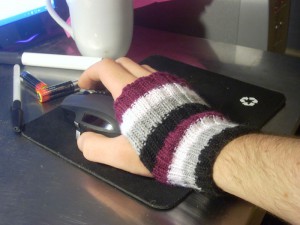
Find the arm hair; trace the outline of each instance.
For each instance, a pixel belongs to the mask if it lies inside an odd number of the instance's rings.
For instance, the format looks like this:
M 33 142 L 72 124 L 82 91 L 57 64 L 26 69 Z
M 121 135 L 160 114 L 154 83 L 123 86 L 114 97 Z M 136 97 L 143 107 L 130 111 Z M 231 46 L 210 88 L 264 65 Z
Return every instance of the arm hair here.
M 217 158 L 214 167 L 213 178 L 217 185 L 225 191 L 248 201 L 293 224 L 300 224 L 300 139 L 258 134 L 250 134 L 237 138 L 226 145 Z

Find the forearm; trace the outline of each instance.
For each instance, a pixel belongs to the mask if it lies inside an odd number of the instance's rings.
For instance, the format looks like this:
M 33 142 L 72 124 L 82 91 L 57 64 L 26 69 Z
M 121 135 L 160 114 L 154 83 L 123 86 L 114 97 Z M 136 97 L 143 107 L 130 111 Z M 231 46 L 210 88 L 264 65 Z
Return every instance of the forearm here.
M 225 191 L 248 201 L 276 215 L 293 224 L 300 224 L 300 139 L 287 138 L 265 135 L 260 135 L 252 134 L 239 137 L 225 146 L 218 157 L 214 165 L 213 176 L 214 180 L 219 187 Z

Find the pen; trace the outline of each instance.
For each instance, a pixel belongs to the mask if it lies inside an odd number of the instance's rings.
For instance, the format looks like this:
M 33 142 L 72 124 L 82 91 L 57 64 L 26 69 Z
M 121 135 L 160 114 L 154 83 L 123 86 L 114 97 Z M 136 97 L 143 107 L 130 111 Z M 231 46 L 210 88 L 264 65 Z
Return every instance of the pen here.
M 79 86 L 78 85 L 78 81 L 76 80 L 74 81 L 69 81 L 55 85 L 49 86 L 41 89 L 37 89 L 36 91 L 37 95 L 38 98 L 41 103 L 46 102 L 59 97 L 66 96 L 66 95 L 74 93 L 80 90 Z
M 97 62 L 102 60 L 102 58 L 95 57 L 79 56 L 65 55 L 55 54 L 37 53 L 25 52 L 21 53 L 15 52 L 0 52 L 0 64 L 17 64 L 30 66 L 45 67 L 55 68 L 68 69 L 81 70 L 85 70 L 89 67 Z
M 23 114 L 21 100 L 20 78 L 20 67 L 17 63 L 13 68 L 13 101 L 11 109 L 12 121 L 12 123 L 14 131 L 18 133 L 21 132 L 23 119 Z

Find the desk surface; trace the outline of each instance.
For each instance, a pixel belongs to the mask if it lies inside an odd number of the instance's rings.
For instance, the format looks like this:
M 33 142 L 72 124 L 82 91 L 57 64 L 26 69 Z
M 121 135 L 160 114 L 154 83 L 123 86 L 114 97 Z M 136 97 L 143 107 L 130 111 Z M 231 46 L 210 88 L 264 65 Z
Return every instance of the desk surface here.
M 252 224 L 261 220 L 264 212 L 248 203 L 233 197 L 228 199 L 211 199 L 201 194 L 194 193 L 174 209 L 166 211 L 160 211 L 154 210 L 131 198 L 94 177 L 78 169 L 45 150 L 22 137 L 14 134 L 11 128 L 10 117 L 10 110 L 12 91 L 12 67 L 1 65 L 0 70 L 1 105 L 0 114 L 0 142 L 1 146 L 0 155 L 0 224 L 74 224 L 78 225 L 93 224 L 219 224 Z M 300 123 L 300 106 L 298 98 L 300 94 L 300 60 L 293 58 L 244 47 L 209 41 L 198 38 L 143 28 L 136 26 L 132 45 L 128 56 L 138 61 L 155 54 L 166 56 L 192 65 L 197 66 L 241 80 L 284 93 L 287 99 L 285 107 L 263 127 L 263 131 L 281 134 L 294 134 Z M 23 106 L 25 113 L 25 121 L 29 121 L 59 105 L 59 100 L 42 105 L 38 104 L 35 99 L 27 90 L 23 89 L 22 94 Z M 79 76 L 82 71 L 60 70 L 56 69 L 28 67 L 27 69 L 48 82 L 54 82 L 73 79 Z M 69 39 L 62 37 L 31 50 L 36 52 L 78 54 L 73 42 Z

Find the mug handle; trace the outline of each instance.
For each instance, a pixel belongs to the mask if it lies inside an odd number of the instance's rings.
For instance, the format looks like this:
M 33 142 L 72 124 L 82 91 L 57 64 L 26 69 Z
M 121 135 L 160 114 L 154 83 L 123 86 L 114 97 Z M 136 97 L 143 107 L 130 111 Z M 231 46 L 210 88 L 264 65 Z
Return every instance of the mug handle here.
M 72 39 L 73 37 L 73 32 L 72 27 L 65 22 L 56 12 L 53 8 L 52 5 L 51 1 L 53 0 L 46 0 L 46 6 L 47 10 L 52 18 L 67 32 L 71 35 Z

